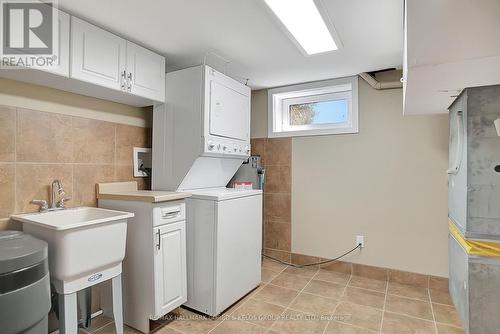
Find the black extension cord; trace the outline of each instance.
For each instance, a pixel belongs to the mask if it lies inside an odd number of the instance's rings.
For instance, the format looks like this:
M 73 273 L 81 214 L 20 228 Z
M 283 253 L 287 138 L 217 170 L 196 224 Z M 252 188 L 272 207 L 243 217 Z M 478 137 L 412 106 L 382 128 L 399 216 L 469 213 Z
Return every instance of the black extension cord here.
M 362 244 L 360 242 L 356 247 L 341 255 L 333 259 L 323 261 L 314 263 L 304 264 L 295 264 L 286 262 L 270 256 L 268 255 L 262 254 L 263 257 L 266 258 L 270 259 L 285 265 L 291 266 L 297 268 L 302 268 L 311 266 L 315 266 L 330 263 L 336 261 L 355 251 L 355 250 L 359 248 L 360 249 L 362 248 Z

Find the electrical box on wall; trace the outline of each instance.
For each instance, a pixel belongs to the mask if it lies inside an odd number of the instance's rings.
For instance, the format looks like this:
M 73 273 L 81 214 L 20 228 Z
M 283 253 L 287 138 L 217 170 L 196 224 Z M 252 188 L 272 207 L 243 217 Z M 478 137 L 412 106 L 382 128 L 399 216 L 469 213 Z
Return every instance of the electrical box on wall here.
M 151 148 L 134 147 L 133 150 L 134 173 L 134 177 L 147 177 L 151 176 L 151 169 L 152 163 Z
M 360 246 L 360 248 L 364 248 L 365 247 L 364 240 L 364 236 L 360 235 L 357 235 L 356 238 L 356 245 Z

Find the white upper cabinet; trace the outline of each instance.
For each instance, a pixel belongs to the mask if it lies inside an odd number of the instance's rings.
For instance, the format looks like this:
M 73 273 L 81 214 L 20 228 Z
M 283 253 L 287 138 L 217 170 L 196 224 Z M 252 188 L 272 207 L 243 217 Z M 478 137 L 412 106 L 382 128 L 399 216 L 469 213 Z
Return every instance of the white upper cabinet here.
M 72 35 L 71 48 L 72 52 L 71 67 L 71 77 L 98 85 L 122 91 L 152 100 L 164 102 L 165 98 L 165 58 L 153 52 L 82 20 L 72 17 L 71 21 Z
M 85 95 L 141 107 L 149 106 L 158 102 L 165 102 L 165 58 L 155 53 L 116 35 L 64 12 L 58 10 L 58 43 L 54 43 L 58 49 L 58 54 L 52 66 L 31 66 L 25 71 L 15 71 L 0 68 L 0 77 L 27 82 Z
M 53 73 L 69 77 L 69 72 L 70 66 L 69 62 L 70 46 L 70 15 L 64 12 L 58 11 L 59 29 L 58 57 L 55 62 L 57 67 L 47 70 Z
M 57 57 L 52 65 L 52 66 L 36 67 L 34 68 L 44 71 L 56 74 L 67 77 L 69 77 L 69 61 L 70 39 L 70 15 L 62 11 L 58 10 L 58 41 L 57 46 L 58 48 Z
M 52 64 L 45 63 L 42 65 L 33 64 L 29 66 L 29 69 L 34 69 L 59 75 L 69 77 L 69 60 L 70 38 L 70 15 L 66 13 L 56 9 L 53 10 L 57 12 L 58 22 L 58 32 L 57 41 L 53 45 L 58 49 L 56 55 L 58 56 L 53 60 Z
M 75 17 L 71 17 L 71 48 L 72 52 L 71 61 L 71 78 L 86 81 L 94 84 L 118 90 L 126 91 L 126 40 L 100 28 Z
M 127 42 L 127 91 L 133 94 L 159 101 L 165 101 L 165 58 L 151 51 L 131 42 Z

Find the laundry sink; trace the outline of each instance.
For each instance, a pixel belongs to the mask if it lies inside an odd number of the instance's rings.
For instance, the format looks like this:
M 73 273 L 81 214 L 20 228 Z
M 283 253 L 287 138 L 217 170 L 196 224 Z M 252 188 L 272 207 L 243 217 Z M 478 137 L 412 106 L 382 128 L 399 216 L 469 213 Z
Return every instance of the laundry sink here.
M 27 233 L 46 241 L 49 247 L 49 265 L 51 281 L 58 293 L 69 294 L 121 274 L 121 263 L 125 255 L 125 251 L 127 224 L 127 219 L 133 217 L 133 213 L 88 207 L 76 208 L 45 212 L 10 216 L 12 219 L 23 223 L 23 230 Z

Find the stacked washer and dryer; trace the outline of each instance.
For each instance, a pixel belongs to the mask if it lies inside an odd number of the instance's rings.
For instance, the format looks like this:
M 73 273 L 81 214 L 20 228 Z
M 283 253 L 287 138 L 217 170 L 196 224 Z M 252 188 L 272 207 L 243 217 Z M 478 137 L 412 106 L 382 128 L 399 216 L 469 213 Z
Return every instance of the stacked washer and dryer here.
M 262 190 L 238 190 L 225 187 L 250 154 L 250 88 L 206 65 L 202 65 L 168 73 L 166 77 L 166 103 L 155 106 L 153 116 L 153 163 L 152 190 L 188 191 L 193 195 L 186 200 L 187 257 L 187 280 L 188 300 L 186 306 L 215 317 L 260 284 L 262 229 Z

